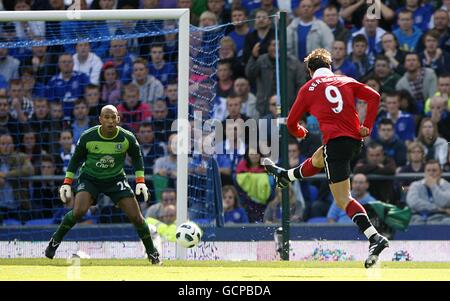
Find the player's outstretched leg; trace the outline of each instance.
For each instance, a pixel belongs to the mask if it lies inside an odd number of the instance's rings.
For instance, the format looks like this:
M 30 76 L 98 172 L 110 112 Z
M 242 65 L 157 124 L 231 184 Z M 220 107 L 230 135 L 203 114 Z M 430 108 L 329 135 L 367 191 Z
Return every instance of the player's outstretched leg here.
M 154 265 L 161 265 L 160 255 L 154 246 L 151 235 L 148 225 L 146 221 L 143 217 L 139 208 L 139 205 L 134 197 L 128 197 L 126 198 L 122 198 L 119 202 L 120 207 L 125 213 L 129 219 L 136 229 L 137 232 L 144 245 L 149 261 Z
M 266 171 L 274 177 L 278 187 L 283 188 L 287 187 L 291 181 L 290 180 L 287 173 L 287 170 L 283 168 L 276 165 L 273 161 L 268 158 L 264 158 L 263 162 L 264 168 L 265 166 Z
M 268 158 L 263 159 L 263 164 L 267 172 L 271 174 L 275 178 L 278 187 L 283 188 L 287 187 L 289 183 L 299 179 L 310 177 L 316 174 L 321 171 L 324 166 L 323 161 L 323 156 L 322 147 L 320 147 L 313 155 L 311 158 L 306 159 L 303 163 L 296 167 L 287 170 L 274 164 L 275 163 Z
M 91 195 L 87 191 L 82 191 L 77 194 L 74 204 L 74 208 L 65 215 L 61 223 L 55 233 L 53 234 L 45 251 L 45 256 L 50 259 L 53 259 L 56 251 L 62 241 L 64 237 L 67 233 L 86 213 L 92 204 L 93 203 Z
M 389 242 L 384 236 L 380 235 L 371 223 L 363 206 L 359 202 L 352 198 L 344 208 L 347 214 L 352 220 L 359 228 L 369 240 L 370 243 L 369 248 L 369 253 L 368 257 L 365 262 L 365 267 L 368 268 L 372 267 L 378 260 L 378 256 L 383 250 L 389 246 Z

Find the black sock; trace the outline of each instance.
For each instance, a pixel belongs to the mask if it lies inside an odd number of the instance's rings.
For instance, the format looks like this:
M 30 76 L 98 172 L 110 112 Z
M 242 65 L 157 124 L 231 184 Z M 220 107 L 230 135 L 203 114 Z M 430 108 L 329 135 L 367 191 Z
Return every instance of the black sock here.
M 364 233 L 371 243 L 372 242 L 376 236 L 377 232 L 373 233 L 373 231 L 371 231 L 371 227 L 374 229 L 367 215 L 365 214 L 356 214 L 352 219 L 354 223 L 358 226 L 362 233 Z M 366 232 L 369 228 L 368 234 L 366 234 Z

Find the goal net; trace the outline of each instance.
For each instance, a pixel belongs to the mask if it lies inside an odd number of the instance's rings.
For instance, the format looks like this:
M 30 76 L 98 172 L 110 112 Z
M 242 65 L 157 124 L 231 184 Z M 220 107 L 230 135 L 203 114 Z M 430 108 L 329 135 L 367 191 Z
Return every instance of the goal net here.
M 188 219 L 215 224 L 218 210 L 214 197 L 214 170 L 210 157 L 193 152 L 196 143 L 191 126 L 196 118 L 200 121 L 211 117 L 215 96 L 219 42 L 225 31 L 225 27 L 206 29 L 189 26 L 189 11 L 181 9 L 166 10 L 56 11 L 9 12 L 0 14 L 0 131 L 5 151 L 2 155 L 2 182 L 0 186 L 0 241 L 20 240 L 47 241 L 55 227 L 73 204 L 64 205 L 60 200 L 58 192 L 78 138 L 84 130 L 98 123 L 99 110 L 103 105 L 111 104 L 117 107 L 121 117 L 121 126 L 133 132 L 139 140 L 144 158 L 146 182 L 152 194 L 149 204 L 138 198 L 143 213 L 146 217 L 153 216 L 148 206 L 163 202 L 173 202 L 176 208 L 176 219 L 178 224 Z M 129 222 L 126 217 L 106 195 L 100 195 L 83 220 L 81 224 L 98 224 L 83 232 L 93 240 L 120 240 L 137 237 L 132 228 L 112 225 Z M 129 161 L 124 168 L 128 175 L 134 175 Z M 81 232 L 76 235 L 68 235 L 68 239 L 78 240 Z M 170 211 L 165 213 L 168 219 L 175 213 Z M 130 176 L 129 182 L 133 187 L 134 179 Z

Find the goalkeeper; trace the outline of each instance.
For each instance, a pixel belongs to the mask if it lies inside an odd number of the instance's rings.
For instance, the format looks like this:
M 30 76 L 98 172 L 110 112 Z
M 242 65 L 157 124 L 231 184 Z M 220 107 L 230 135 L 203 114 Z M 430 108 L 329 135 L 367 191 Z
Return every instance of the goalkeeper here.
M 150 194 L 144 182 L 144 171 L 143 160 L 138 142 L 132 133 L 118 126 L 120 119 L 117 109 L 111 105 L 106 105 L 101 110 L 99 120 L 101 125 L 92 127 L 84 132 L 77 143 L 74 154 L 70 161 L 63 184 L 60 189 L 60 195 L 62 202 L 66 203 L 73 199 L 71 185 L 75 174 L 82 162 L 73 208 L 64 217 L 60 225 L 50 240 L 49 244 L 45 251 L 45 256 L 52 259 L 58 247 L 66 234 L 86 213 L 95 202 L 100 192 L 109 196 L 115 204 L 123 210 L 135 227 L 145 247 L 148 257 L 152 264 L 160 264 L 159 255 L 153 244 L 147 223 L 141 213 L 135 196 L 128 182 L 123 168 L 127 152 L 131 156 L 136 178 L 136 196 L 142 193 L 146 203 Z

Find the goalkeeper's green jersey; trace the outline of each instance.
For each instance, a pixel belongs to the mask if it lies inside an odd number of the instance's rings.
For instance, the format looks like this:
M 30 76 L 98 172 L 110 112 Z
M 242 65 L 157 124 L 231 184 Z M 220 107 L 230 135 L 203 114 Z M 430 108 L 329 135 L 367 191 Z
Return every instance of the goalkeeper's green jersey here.
M 132 160 L 132 164 L 134 168 L 136 177 L 144 177 L 144 167 L 143 160 L 139 144 L 133 133 L 118 126 L 116 136 L 109 138 L 102 136 L 100 132 L 100 125 L 91 128 L 83 132 L 77 143 L 74 153 L 70 161 L 66 174 L 66 178 L 73 178 L 81 163 L 83 163 L 80 172 L 80 176 L 86 177 L 95 180 L 106 181 L 125 176 L 124 167 L 127 152 Z

